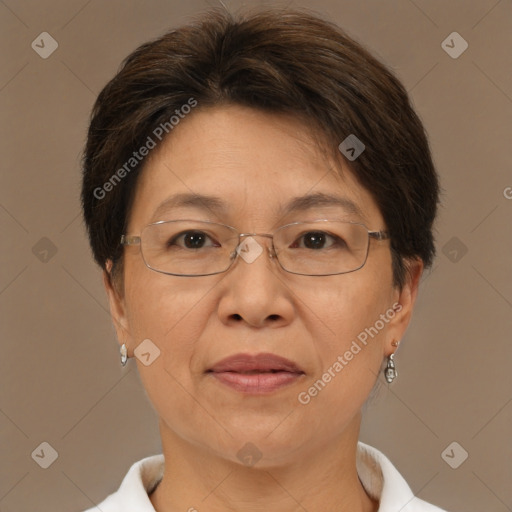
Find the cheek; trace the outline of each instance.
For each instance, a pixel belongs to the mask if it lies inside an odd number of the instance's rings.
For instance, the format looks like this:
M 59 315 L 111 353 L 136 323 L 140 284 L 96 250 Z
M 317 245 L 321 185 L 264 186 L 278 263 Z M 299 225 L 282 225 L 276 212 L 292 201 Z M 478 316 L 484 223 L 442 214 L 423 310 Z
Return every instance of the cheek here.
M 378 376 L 382 361 L 388 326 L 393 317 L 387 313 L 392 305 L 392 289 L 390 285 L 390 272 L 384 271 L 382 262 L 380 266 L 369 265 L 357 272 L 331 277 L 328 283 L 318 283 L 313 287 L 308 287 L 307 295 L 302 293 L 306 306 L 303 312 L 303 318 L 309 318 L 310 322 L 308 329 L 313 335 L 315 350 L 319 364 L 316 371 L 305 388 L 304 402 L 310 398 L 314 407 L 322 408 L 333 406 L 348 407 L 347 412 L 357 410 L 366 399 Z M 339 420 L 344 421 L 340 415 Z
M 164 405 L 162 401 L 172 407 L 174 399 L 180 396 L 180 386 L 189 387 L 191 380 L 191 368 L 194 364 L 196 345 L 208 317 L 205 308 L 208 302 L 200 300 L 207 292 L 203 286 L 186 286 L 175 277 L 162 275 L 149 271 L 155 276 L 142 273 L 129 281 L 126 288 L 126 300 L 132 347 L 137 349 L 143 340 L 149 339 L 158 348 L 159 357 L 147 367 L 137 357 L 137 363 L 144 385 L 157 409 Z
M 342 379 L 337 379 L 338 383 L 351 392 L 357 389 L 371 389 L 383 356 L 383 348 L 387 325 L 379 316 L 389 309 L 371 301 L 376 297 L 369 297 L 368 300 L 357 300 L 347 301 L 329 316 L 330 330 L 335 333 L 326 338 L 324 344 L 318 348 L 322 351 L 321 357 L 323 369 L 341 375 Z
M 166 347 L 173 344 L 176 332 L 186 332 L 199 327 L 202 318 L 196 311 L 201 308 L 201 298 L 206 292 L 204 285 L 186 282 L 175 276 L 170 276 L 154 272 L 144 267 L 131 274 L 126 283 L 126 289 L 128 321 L 133 335 L 136 339 L 152 336 Z
M 364 268 L 357 272 L 329 277 L 330 281 L 311 283 L 307 288 L 307 292 L 299 288 L 293 292 L 300 298 L 303 305 L 301 314 L 303 319 L 308 318 L 310 322 L 309 329 L 314 338 L 322 337 L 324 346 L 331 350 L 340 350 L 347 346 L 359 336 L 364 340 L 366 329 L 370 329 L 374 333 L 373 327 L 376 323 L 379 336 L 384 332 L 387 324 L 383 324 L 379 319 L 381 314 L 385 314 L 392 304 L 392 289 L 388 282 L 387 276 L 381 277 L 370 272 L 363 272 Z
M 320 362 L 314 375 L 304 384 L 298 397 L 298 401 L 304 409 L 309 421 L 313 421 L 314 430 L 326 438 L 342 430 L 361 409 L 378 378 L 383 355 L 383 344 L 386 328 L 376 329 L 375 324 L 381 313 L 380 308 L 370 303 L 347 301 L 338 309 L 332 308 L 329 318 L 329 329 L 335 332 L 315 340 L 317 358 Z M 328 422 L 324 422 L 326 417 L 330 418 Z

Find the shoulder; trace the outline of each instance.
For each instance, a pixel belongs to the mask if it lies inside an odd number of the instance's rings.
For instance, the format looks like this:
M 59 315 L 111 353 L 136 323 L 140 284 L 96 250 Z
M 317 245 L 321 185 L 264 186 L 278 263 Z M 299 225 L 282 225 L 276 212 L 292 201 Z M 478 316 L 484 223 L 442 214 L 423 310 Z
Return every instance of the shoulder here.
M 448 512 L 416 497 L 405 480 L 387 457 L 377 449 L 362 442 L 358 442 L 357 451 L 357 469 L 360 480 L 368 494 L 373 498 L 379 501 L 379 507 L 378 512 L 395 512 L 399 510 L 403 512 Z
M 132 509 L 138 512 L 155 512 L 150 500 L 149 495 L 159 482 L 163 476 L 164 464 L 164 455 L 159 454 L 144 458 L 132 464 L 124 478 L 118 490 L 108 496 L 105 500 L 93 507 L 83 512 L 125 512 Z

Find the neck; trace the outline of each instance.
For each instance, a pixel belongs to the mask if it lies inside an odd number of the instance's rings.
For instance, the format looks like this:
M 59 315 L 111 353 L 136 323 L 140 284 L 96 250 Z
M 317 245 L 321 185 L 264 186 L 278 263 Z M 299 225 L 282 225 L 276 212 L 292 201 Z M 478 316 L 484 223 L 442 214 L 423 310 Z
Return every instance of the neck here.
M 376 512 L 379 504 L 367 495 L 358 477 L 356 467 L 356 455 L 360 416 L 337 441 L 314 447 L 310 452 L 297 454 L 286 463 L 260 467 L 256 464 L 250 467 L 224 459 L 178 437 L 161 420 L 160 425 L 165 463 L 163 479 L 150 497 L 151 503 L 157 512 L 198 511 L 224 512 L 228 511 L 247 512 L 295 512 L 299 510 L 311 512 L 334 510 L 342 512 Z

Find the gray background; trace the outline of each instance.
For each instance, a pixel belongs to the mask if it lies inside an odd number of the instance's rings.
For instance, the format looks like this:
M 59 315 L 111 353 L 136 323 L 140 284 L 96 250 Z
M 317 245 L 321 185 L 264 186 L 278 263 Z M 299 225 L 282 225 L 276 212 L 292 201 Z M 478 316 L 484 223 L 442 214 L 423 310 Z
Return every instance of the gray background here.
M 0 225 L 3 251 L 0 272 L 1 347 L 0 427 L 1 431 L 0 511 L 78 511 L 94 505 L 116 489 L 132 462 L 160 451 L 157 418 L 143 390 L 133 361 L 121 368 L 100 274 L 90 255 L 79 210 L 80 171 L 78 166 L 90 109 L 97 94 L 116 71 L 122 59 L 139 44 L 189 20 L 190 16 L 216 3 L 197 0 L 177 1 L 0 0 L 0 27 L 3 55 L 0 71 L 1 148 Z M 366 411 L 360 439 L 381 449 L 395 464 L 418 496 L 453 512 L 512 511 L 511 460 L 512 388 L 511 384 L 512 280 L 510 272 L 512 193 L 511 153 L 512 87 L 512 2 L 508 0 L 374 0 L 370 1 L 322 0 L 290 3 L 311 8 L 334 20 L 396 72 L 407 88 L 428 131 L 435 160 L 443 185 L 443 203 L 436 229 L 438 256 L 432 272 L 424 277 L 413 321 L 396 357 L 399 379 L 390 389 L 383 387 Z M 43 60 L 30 45 L 45 30 L 59 43 L 55 53 Z M 470 46 L 457 59 L 450 57 L 440 44 L 455 30 Z M 470 456 L 455 470 L 440 455 L 455 440 Z M 33 453 L 43 441 L 49 443 L 59 455 L 50 467 L 42 469 Z M 261 3 L 225 1 L 232 10 Z M 461 460 L 460 447 L 449 453 L 452 463 Z

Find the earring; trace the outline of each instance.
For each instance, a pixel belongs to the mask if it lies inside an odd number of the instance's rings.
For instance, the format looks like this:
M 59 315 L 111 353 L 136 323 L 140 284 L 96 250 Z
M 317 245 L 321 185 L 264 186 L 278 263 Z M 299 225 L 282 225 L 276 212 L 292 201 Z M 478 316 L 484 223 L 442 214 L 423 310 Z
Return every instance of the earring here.
M 398 376 L 398 373 L 395 366 L 394 357 L 394 353 L 393 353 L 388 356 L 388 359 L 386 367 L 384 372 L 386 380 L 388 383 L 392 383 L 394 379 Z M 398 347 L 398 346 L 400 342 L 395 340 L 396 341 L 391 342 L 392 346 Z
M 124 367 L 126 365 L 128 357 L 127 352 L 127 348 L 124 342 L 120 348 L 121 361 L 121 365 Z

